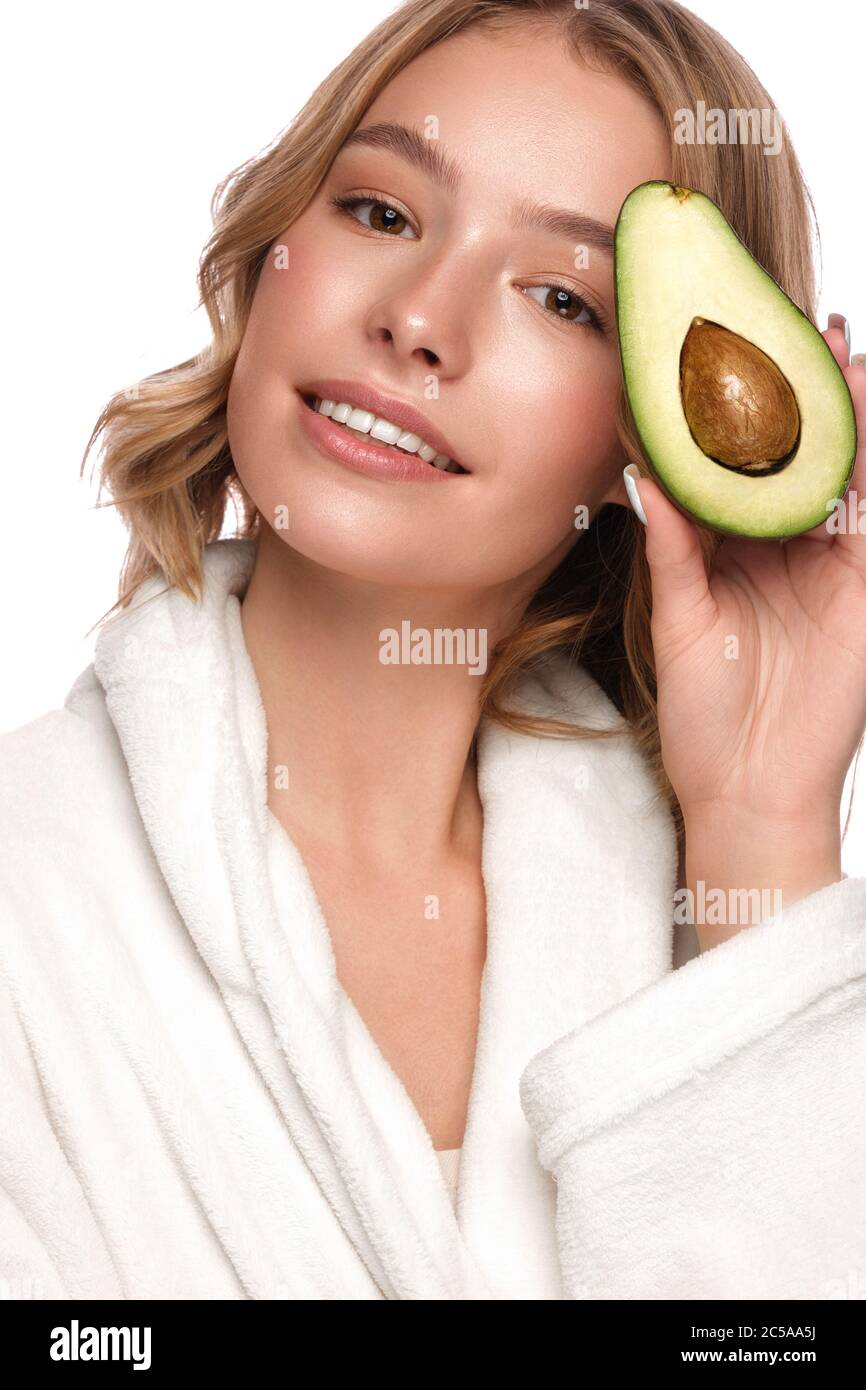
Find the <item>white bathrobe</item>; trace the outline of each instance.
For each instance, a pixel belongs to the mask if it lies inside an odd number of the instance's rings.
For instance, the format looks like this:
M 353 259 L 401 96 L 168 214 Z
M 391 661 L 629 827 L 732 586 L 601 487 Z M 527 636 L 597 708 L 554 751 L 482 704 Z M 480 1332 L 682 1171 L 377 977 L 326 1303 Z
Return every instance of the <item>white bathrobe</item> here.
M 239 605 L 254 559 L 253 541 L 221 540 L 206 548 L 206 596 L 198 606 L 155 579 L 99 634 L 95 654 L 60 708 L 1 738 L 0 905 L 0 1293 L 16 1298 L 305 1299 L 730 1299 L 866 1297 L 866 879 L 843 879 L 676 969 L 672 953 L 676 855 L 672 822 L 627 731 L 613 741 L 555 740 L 515 734 L 482 720 L 477 751 L 488 927 L 478 1040 L 455 1212 L 423 1121 L 338 980 L 328 931 L 303 861 L 267 805 L 267 728 L 258 685 L 243 639 Z M 523 707 L 603 724 L 620 718 L 592 678 L 558 658 L 520 686 Z

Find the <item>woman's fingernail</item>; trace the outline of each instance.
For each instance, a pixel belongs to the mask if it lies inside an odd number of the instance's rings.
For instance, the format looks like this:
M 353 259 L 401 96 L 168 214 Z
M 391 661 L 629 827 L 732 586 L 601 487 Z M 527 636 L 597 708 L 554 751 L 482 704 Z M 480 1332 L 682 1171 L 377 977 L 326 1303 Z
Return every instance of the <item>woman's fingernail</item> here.
M 860 353 L 853 355 L 850 359 L 850 363 L 853 365 L 860 365 L 866 368 L 866 354 Z
M 623 477 L 627 493 L 631 506 L 641 522 L 647 526 L 647 519 L 636 484 L 635 479 L 641 476 L 640 471 L 636 465 L 632 463 L 626 466 L 623 471 Z
M 831 313 L 828 318 L 828 328 L 836 327 L 843 329 L 847 347 L 850 353 L 851 342 L 850 329 L 847 319 L 843 315 L 835 313 Z

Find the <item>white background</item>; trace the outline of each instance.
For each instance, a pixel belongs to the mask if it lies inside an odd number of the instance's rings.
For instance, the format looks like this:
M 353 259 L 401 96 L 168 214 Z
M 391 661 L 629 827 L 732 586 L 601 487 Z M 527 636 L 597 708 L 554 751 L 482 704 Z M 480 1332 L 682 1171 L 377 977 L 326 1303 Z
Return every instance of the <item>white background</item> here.
M 198 352 L 210 336 L 204 310 L 196 311 L 195 271 L 210 229 L 209 200 L 219 179 L 281 132 L 321 80 L 393 6 L 386 0 L 320 0 L 312 5 L 246 0 L 244 5 L 153 0 L 147 5 L 54 2 L 19 7 L 3 19 L 4 70 L 0 105 L 4 169 L 2 339 L 4 532 L 0 560 L 5 677 L 0 694 L 0 730 L 13 728 L 60 704 L 73 680 L 91 658 L 94 623 L 115 600 L 126 535 L 111 507 L 95 510 L 94 453 L 80 481 L 81 456 L 98 413 L 114 391 Z M 830 311 L 844 312 L 852 326 L 853 350 L 866 351 L 866 278 L 863 273 L 865 185 L 861 76 L 866 28 L 861 0 L 694 0 L 690 7 L 726 35 L 753 67 L 788 124 L 817 208 L 823 252 L 821 327 Z M 842 863 L 848 873 L 866 874 L 866 756 Z

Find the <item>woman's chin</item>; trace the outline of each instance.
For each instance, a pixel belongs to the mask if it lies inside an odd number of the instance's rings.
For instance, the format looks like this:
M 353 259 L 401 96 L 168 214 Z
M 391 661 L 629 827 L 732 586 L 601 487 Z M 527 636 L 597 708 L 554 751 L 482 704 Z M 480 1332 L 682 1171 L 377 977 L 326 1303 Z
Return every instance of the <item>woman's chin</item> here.
M 391 531 L 378 536 L 368 528 L 364 530 L 355 525 L 333 527 L 324 517 L 318 525 L 306 512 L 303 520 L 289 508 L 289 526 L 276 525 L 263 513 L 276 540 L 313 565 L 365 583 L 396 588 L 429 589 L 446 589 L 455 587 L 455 569 L 445 561 L 445 547 L 428 534 L 413 537 L 403 536 Z

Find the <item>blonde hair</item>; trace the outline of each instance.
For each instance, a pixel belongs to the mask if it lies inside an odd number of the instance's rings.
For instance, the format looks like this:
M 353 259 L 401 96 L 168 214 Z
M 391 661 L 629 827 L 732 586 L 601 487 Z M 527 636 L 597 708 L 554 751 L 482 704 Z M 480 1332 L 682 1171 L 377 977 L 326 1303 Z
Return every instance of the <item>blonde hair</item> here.
M 341 145 L 391 78 L 428 47 L 471 26 L 502 30 L 529 25 L 549 33 L 553 25 L 578 59 L 618 73 L 654 106 L 669 133 L 673 181 L 705 193 L 716 202 L 746 247 L 814 324 L 816 311 L 810 197 L 786 130 L 780 154 L 768 159 L 758 143 L 680 144 L 674 140 L 675 112 L 703 100 L 710 109 L 772 108 L 771 99 L 741 55 L 708 25 L 673 0 L 594 0 L 583 10 L 569 0 L 407 0 L 374 29 L 322 83 L 277 142 L 229 174 L 212 197 L 213 230 L 200 262 L 197 285 L 211 324 L 212 341 L 202 353 L 113 396 L 101 412 L 86 448 L 81 469 L 99 435 L 104 442 L 97 506 L 104 487 L 129 528 L 129 543 L 120 578 L 118 600 L 100 622 L 127 603 L 144 580 L 158 574 L 196 601 L 202 596 L 202 548 L 221 534 L 230 501 L 236 510 L 236 535 L 257 537 L 260 518 L 235 471 L 227 439 L 226 408 L 228 389 L 263 261 L 275 238 L 300 216 L 313 198 Z M 517 677 L 557 648 L 583 664 L 628 723 L 671 807 L 682 854 L 682 816 L 661 760 L 650 625 L 651 593 L 642 526 L 629 511 L 607 504 L 532 599 L 517 627 L 495 647 L 481 693 L 481 712 L 509 728 L 551 736 L 610 737 L 622 729 L 598 731 L 509 710 L 505 700 Z M 617 427 L 625 460 L 646 467 L 622 389 L 617 406 Z M 701 545 L 709 568 L 721 537 L 701 527 Z

